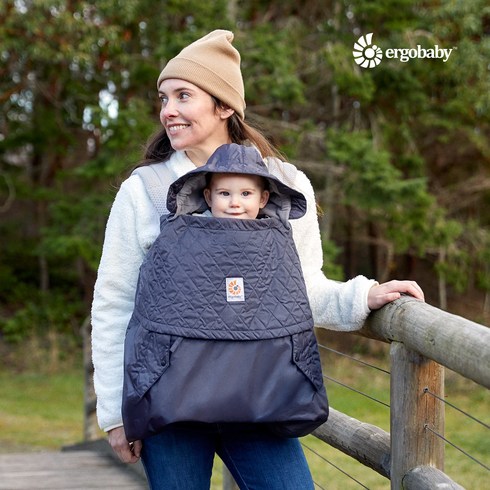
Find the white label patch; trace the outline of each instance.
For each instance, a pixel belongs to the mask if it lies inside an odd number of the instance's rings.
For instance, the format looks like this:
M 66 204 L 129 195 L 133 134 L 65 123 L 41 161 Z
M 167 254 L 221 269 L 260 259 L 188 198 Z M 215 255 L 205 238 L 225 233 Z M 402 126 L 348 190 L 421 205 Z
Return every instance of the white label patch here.
M 244 285 L 243 278 L 239 277 L 240 278 L 226 278 L 226 293 L 228 302 L 241 302 L 245 301 L 244 292 Z

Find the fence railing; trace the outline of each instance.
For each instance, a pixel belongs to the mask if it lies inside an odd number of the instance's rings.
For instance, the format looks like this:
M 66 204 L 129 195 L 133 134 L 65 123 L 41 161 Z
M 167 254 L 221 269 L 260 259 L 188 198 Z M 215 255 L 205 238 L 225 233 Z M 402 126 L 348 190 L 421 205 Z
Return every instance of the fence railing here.
M 390 433 L 332 410 L 328 421 L 315 431 L 314 435 L 390 479 L 392 489 L 463 488 L 444 474 L 444 440 L 439 436 L 444 435 L 444 366 L 485 387 L 490 389 L 490 329 L 461 317 L 444 312 L 436 308 L 408 297 L 404 297 L 371 314 L 360 334 L 366 337 L 390 343 L 391 382 L 390 399 Z
M 391 382 L 390 399 L 390 433 L 370 424 L 354 419 L 332 408 L 328 421 L 312 433 L 316 437 L 369 467 L 390 480 L 392 489 L 418 490 L 435 488 L 458 489 L 463 488 L 444 473 L 444 403 L 444 366 L 488 389 L 490 385 L 490 328 L 448 313 L 409 297 L 403 297 L 371 314 L 362 330 L 356 333 L 369 338 L 390 343 Z M 93 421 L 94 400 L 86 399 L 86 427 Z M 231 490 L 237 488 L 226 470 L 223 480 L 223 490 Z M 86 428 L 87 435 L 94 433 Z M 86 382 L 91 383 L 89 373 Z M 92 393 L 88 387 L 86 393 Z

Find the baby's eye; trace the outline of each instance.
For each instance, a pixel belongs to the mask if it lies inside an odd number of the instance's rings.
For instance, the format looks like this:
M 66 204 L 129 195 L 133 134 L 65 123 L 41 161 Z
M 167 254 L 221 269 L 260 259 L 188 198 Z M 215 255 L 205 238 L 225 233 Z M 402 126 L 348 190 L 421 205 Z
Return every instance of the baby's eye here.
M 229 192 L 225 191 L 221 191 L 220 190 L 219 195 L 226 197 L 230 196 L 229 195 Z
M 241 194 L 245 197 L 247 197 L 251 195 L 253 193 L 250 191 L 245 191 Z

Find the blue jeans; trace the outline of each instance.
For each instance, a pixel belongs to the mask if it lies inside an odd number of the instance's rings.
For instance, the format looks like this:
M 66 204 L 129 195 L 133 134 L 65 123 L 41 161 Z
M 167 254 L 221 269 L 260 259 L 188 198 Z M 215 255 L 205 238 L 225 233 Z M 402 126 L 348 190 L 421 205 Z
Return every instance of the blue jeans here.
M 210 481 L 215 453 L 219 455 L 242 490 L 309 490 L 315 487 L 301 446 L 298 439 L 279 438 L 256 425 L 246 424 L 181 424 L 168 427 L 162 432 L 143 441 L 142 460 L 148 479 L 151 490 L 206 490 L 210 488 Z

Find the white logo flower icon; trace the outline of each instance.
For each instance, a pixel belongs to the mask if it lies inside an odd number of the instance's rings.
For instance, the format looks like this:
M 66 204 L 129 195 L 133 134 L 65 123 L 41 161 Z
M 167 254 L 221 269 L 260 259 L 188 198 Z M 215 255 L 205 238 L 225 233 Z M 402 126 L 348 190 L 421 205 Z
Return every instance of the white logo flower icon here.
M 360 37 L 354 45 L 353 55 L 355 62 L 359 65 L 364 68 L 372 68 L 376 66 L 381 62 L 383 55 L 382 50 L 378 47 L 376 45 L 372 45 L 372 41 L 373 33 L 368 34 Z

